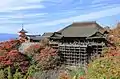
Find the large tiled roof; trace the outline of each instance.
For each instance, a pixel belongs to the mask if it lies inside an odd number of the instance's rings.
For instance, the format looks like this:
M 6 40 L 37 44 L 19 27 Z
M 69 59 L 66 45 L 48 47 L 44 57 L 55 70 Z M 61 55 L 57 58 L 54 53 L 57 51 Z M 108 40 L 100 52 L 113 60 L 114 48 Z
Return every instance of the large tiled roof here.
M 76 22 L 66 27 L 59 31 L 57 32 L 61 33 L 62 36 L 67 37 L 88 37 L 94 34 L 98 31 L 102 33 L 103 31 L 104 33 L 104 30 L 100 25 L 93 21 L 94 22 Z

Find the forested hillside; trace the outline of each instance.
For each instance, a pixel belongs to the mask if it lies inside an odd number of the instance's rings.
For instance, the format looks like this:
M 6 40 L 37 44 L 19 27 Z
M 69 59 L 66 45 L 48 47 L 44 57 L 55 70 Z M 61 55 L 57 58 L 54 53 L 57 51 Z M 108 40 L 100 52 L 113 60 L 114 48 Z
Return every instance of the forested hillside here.
M 13 40 L 2 42 L 0 44 L 0 79 L 120 79 L 120 23 L 118 23 L 116 27 L 112 29 L 109 29 L 108 41 L 110 42 L 110 46 L 109 44 L 108 47 L 104 48 L 104 49 L 101 56 L 96 58 L 93 58 L 93 61 L 89 63 L 86 67 L 75 67 L 65 66 L 60 63 L 60 57 L 58 51 L 52 48 L 49 44 L 49 40 L 47 39 L 45 39 L 36 44 L 31 44 L 30 46 L 24 47 L 24 51 L 19 51 L 19 48 L 21 45 L 22 44 L 20 40 Z

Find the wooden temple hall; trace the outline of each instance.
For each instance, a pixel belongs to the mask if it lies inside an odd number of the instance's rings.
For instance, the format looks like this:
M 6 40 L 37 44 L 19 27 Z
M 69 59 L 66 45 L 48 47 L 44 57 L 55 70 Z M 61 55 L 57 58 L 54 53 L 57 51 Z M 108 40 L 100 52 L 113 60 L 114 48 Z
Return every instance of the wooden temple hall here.
M 61 58 L 63 64 L 68 65 L 74 66 L 81 65 L 81 64 L 84 65 L 88 63 L 89 63 L 89 62 L 92 58 L 97 56 L 101 54 L 102 52 L 103 47 L 106 45 L 106 40 L 108 32 L 109 31 L 107 31 L 102 27 L 100 25 L 93 21 L 94 22 L 76 22 L 56 32 L 50 33 L 45 33 L 41 36 L 35 36 L 37 37 L 33 36 L 27 36 L 31 39 L 30 40 L 36 41 L 39 40 L 44 37 L 45 38 L 51 39 L 50 40 L 52 47 L 59 50 Z
M 100 55 L 102 52 L 102 50 L 105 45 L 107 34 L 108 33 L 105 29 L 95 22 L 77 22 L 75 23 L 74 23 L 64 28 L 59 31 L 52 33 L 44 33 L 43 36 L 49 38 L 52 42 L 53 40 L 53 45 L 51 45 L 55 48 L 58 48 L 60 52 L 60 55 L 63 60 L 63 63 L 67 65 L 79 65 L 84 64 L 82 65 L 88 64 L 92 57 L 94 57 Z

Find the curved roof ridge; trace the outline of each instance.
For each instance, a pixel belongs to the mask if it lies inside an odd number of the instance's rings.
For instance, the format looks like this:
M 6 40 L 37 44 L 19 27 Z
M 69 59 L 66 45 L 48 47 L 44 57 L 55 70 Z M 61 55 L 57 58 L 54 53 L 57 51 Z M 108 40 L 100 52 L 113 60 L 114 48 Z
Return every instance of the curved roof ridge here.
M 96 21 L 87 21 L 83 22 L 73 22 L 72 25 L 75 26 L 81 26 L 84 25 L 82 26 L 88 25 L 97 24 Z
M 72 22 L 75 23 L 96 23 L 96 21 L 84 21 L 82 22 Z

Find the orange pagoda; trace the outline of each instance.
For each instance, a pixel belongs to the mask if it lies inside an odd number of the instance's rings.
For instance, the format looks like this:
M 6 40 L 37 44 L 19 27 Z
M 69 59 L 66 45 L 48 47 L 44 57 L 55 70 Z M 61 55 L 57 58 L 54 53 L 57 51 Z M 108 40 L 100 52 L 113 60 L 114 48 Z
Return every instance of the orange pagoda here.
M 22 25 L 22 29 L 18 32 L 19 34 L 19 38 L 18 38 L 21 42 L 25 42 L 27 40 L 27 36 L 26 33 L 29 33 L 25 30 L 24 29 Z

